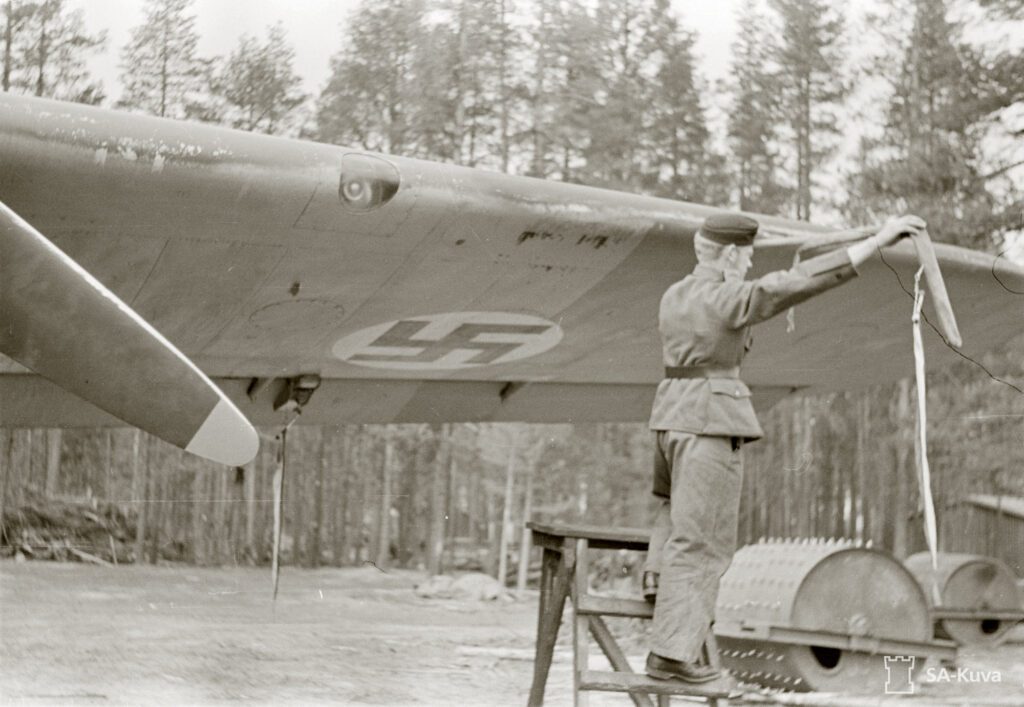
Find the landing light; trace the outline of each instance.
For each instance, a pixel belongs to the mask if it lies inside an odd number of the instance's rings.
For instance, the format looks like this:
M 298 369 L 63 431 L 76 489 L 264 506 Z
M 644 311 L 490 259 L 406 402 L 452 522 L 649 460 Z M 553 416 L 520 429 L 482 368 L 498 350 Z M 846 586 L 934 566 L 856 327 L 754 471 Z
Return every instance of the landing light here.
M 400 182 L 400 176 L 396 167 L 382 158 L 369 155 L 349 153 L 343 156 L 339 185 L 339 197 L 341 202 L 348 210 L 356 212 L 366 212 L 375 209 L 388 202 L 397 192 Z

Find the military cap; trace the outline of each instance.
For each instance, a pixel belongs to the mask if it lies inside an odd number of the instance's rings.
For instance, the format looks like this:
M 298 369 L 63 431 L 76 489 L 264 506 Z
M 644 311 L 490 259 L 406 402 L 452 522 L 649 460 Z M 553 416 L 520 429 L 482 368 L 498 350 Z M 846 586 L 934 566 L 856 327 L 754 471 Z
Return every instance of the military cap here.
M 725 213 L 708 216 L 700 228 L 700 234 L 707 239 L 722 245 L 733 244 L 739 246 L 751 246 L 759 226 L 757 220 L 738 214 Z

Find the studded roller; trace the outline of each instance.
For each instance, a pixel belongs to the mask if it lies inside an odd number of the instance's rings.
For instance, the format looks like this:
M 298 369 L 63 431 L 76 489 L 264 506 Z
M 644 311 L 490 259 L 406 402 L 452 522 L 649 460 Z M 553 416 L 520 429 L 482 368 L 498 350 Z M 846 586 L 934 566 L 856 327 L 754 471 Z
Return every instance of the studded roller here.
M 927 602 L 917 580 L 890 554 L 848 541 L 831 539 L 795 540 L 768 539 L 739 549 L 721 583 L 716 612 L 716 633 L 723 665 L 742 681 L 786 690 L 844 692 L 872 692 L 882 695 L 886 678 L 884 656 L 824 646 L 791 644 L 745 637 L 719 630 L 722 626 L 772 627 L 801 629 L 845 636 L 923 642 L 933 638 Z

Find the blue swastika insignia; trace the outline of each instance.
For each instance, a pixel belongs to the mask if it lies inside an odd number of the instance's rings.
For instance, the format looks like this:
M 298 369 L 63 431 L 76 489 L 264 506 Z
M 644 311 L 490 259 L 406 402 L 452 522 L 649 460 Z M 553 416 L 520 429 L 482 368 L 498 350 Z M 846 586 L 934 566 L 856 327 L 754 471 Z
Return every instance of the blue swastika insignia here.
M 520 346 L 521 342 L 498 342 L 477 340 L 478 336 L 484 334 L 540 334 L 550 329 L 552 325 L 476 324 L 462 324 L 442 339 L 436 340 L 415 339 L 415 335 L 427 326 L 427 322 L 402 320 L 395 323 L 389 330 L 372 342 L 371 346 L 415 348 L 419 353 L 412 355 L 356 354 L 349 361 L 379 361 L 434 362 L 455 350 L 478 351 L 476 355 L 463 363 L 482 364 L 490 363 Z
M 555 346 L 562 339 L 562 329 L 556 324 L 536 316 L 501 312 L 456 312 L 401 319 L 360 330 L 338 340 L 332 350 L 336 357 L 352 364 L 382 368 L 415 369 L 454 369 L 501 363 L 536 355 Z

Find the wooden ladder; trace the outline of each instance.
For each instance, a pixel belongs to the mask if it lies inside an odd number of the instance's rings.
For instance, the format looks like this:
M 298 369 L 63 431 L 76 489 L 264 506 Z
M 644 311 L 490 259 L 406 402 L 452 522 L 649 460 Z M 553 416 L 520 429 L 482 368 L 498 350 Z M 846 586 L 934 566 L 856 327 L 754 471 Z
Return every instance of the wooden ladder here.
M 588 575 L 588 555 L 590 549 L 620 549 L 646 551 L 649 540 L 649 531 L 638 529 L 543 523 L 530 521 L 527 526 L 532 530 L 534 544 L 543 548 L 540 601 L 534 673 L 529 700 L 530 707 L 541 705 L 566 599 L 571 598 L 573 606 L 573 652 L 574 706 L 587 705 L 587 691 L 627 692 L 637 707 L 654 707 L 650 695 L 656 696 L 658 707 L 669 705 L 670 696 L 704 697 L 712 707 L 728 706 L 729 691 L 716 685 L 696 685 L 674 680 L 658 680 L 633 671 L 603 617 L 608 616 L 652 618 L 652 605 L 642 600 L 601 597 L 589 594 Z M 589 669 L 589 637 L 593 637 L 615 670 L 597 671 Z M 704 648 L 705 657 L 714 668 L 720 668 L 712 634 Z

